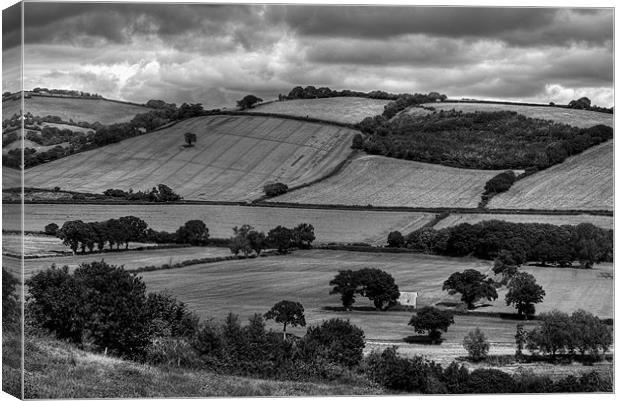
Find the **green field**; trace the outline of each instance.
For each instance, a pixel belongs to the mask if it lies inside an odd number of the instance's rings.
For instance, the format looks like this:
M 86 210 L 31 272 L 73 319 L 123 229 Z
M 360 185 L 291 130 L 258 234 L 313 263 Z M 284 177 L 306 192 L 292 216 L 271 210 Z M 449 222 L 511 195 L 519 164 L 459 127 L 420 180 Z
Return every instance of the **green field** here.
M 281 202 L 316 204 L 327 204 L 389 206 L 428 207 L 450 207 L 473 208 L 477 207 L 481 199 L 485 183 L 502 171 L 462 169 L 412 161 L 395 159 L 382 156 L 363 155 L 356 158 L 337 174 L 314 185 L 290 192 L 270 200 Z
M 485 103 L 457 103 L 443 102 L 441 103 L 424 104 L 427 107 L 434 107 L 437 111 L 444 110 L 454 110 L 466 112 L 485 111 L 502 111 L 504 110 L 513 111 L 531 118 L 550 120 L 582 128 L 587 128 L 599 124 L 613 126 L 613 114 L 584 110 L 555 107 L 516 105 L 497 104 Z M 423 115 L 432 113 L 432 111 L 417 107 L 412 107 L 404 112 L 415 115 Z
M 489 202 L 488 207 L 493 208 L 520 209 L 525 208 L 565 210 L 569 209 L 584 210 L 613 210 L 614 204 L 614 148 L 612 140 L 591 148 L 578 155 L 570 157 L 563 162 L 518 181 L 507 192 L 497 195 Z
M 268 113 L 272 113 L 314 118 L 353 124 L 361 122 L 364 118 L 382 114 L 385 106 L 389 101 L 385 100 L 355 97 L 336 97 L 332 98 L 310 99 L 299 99 L 273 102 L 258 106 L 248 111 L 254 111 Z
M 492 220 L 499 220 L 517 223 L 541 223 L 557 225 L 577 225 L 583 223 L 591 223 L 599 227 L 606 229 L 613 229 L 614 223 L 614 218 L 610 216 L 602 216 L 582 214 L 578 215 L 550 215 L 518 214 L 488 214 L 454 213 L 441 220 L 432 227 L 438 230 L 464 223 L 475 224 L 483 221 Z
M 91 123 L 98 122 L 105 125 L 120 122 L 130 121 L 136 114 L 148 112 L 151 108 L 129 104 L 120 103 L 102 99 L 76 98 L 50 97 L 33 96 L 25 99 L 25 107 L 24 114 L 30 113 L 34 116 L 39 116 L 41 117 L 49 115 L 61 117 L 65 121 L 72 120 L 77 123 L 82 121 Z M 14 114 L 18 114 L 21 106 L 21 100 L 8 100 L 2 102 L 2 109 L 3 119 L 8 119 Z
M 11 168 L 2 165 L 2 188 L 13 188 L 21 186 L 21 174 L 20 170 Z
M 101 193 L 109 188 L 147 190 L 160 183 L 167 184 L 186 199 L 230 201 L 252 200 L 263 195 L 263 185 L 268 182 L 279 181 L 291 186 L 310 182 L 330 172 L 349 155 L 351 139 L 355 131 L 330 125 L 306 123 L 287 119 L 247 116 L 208 116 L 188 119 L 160 131 L 132 138 L 98 149 L 80 153 L 28 169 L 26 173 L 26 186 L 42 188 L 60 187 L 66 190 Z M 197 141 L 194 147 L 184 147 L 184 133 L 189 132 L 197 134 Z
M 409 232 L 421 227 L 433 219 L 435 214 L 411 212 L 355 211 L 258 207 L 215 205 L 172 205 L 160 204 L 138 205 L 100 205 L 84 204 L 79 206 L 68 204 L 25 204 L 24 229 L 28 231 L 42 231 L 45 225 L 53 222 L 61 226 L 65 221 L 80 219 L 86 222 L 99 221 L 131 215 L 141 218 L 154 230 L 176 231 L 187 220 L 198 219 L 206 223 L 211 237 L 226 238 L 232 236 L 234 226 L 249 224 L 261 231 L 267 231 L 279 225 L 291 227 L 303 222 L 311 224 L 315 227 L 316 243 L 343 242 L 365 242 L 373 244 L 385 244 L 389 231 Z M 20 230 L 20 206 L 16 204 L 8 204 L 3 206 L 3 230 Z

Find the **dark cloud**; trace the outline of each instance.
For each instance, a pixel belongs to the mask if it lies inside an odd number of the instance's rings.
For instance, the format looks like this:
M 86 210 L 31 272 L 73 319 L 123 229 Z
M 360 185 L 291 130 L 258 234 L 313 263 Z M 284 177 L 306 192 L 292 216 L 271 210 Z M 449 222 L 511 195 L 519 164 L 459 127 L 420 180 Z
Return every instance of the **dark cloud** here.
M 17 3 L 3 10 L 2 11 L 2 38 L 3 50 L 16 46 L 21 45 L 21 3 Z

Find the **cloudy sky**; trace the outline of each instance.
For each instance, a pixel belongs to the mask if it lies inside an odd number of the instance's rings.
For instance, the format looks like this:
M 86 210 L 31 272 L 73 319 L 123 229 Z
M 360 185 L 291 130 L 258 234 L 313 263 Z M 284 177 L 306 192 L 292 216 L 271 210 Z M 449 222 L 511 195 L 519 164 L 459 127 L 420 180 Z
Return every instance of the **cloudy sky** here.
M 175 102 L 200 102 L 207 107 L 228 105 L 248 92 L 269 100 L 297 85 L 327 86 L 333 89 L 378 90 L 401 93 L 438 91 L 454 98 L 467 97 L 565 103 L 574 98 L 588 96 L 596 105 L 613 106 L 613 13 L 612 9 L 395 7 L 346 6 L 157 4 L 25 3 L 25 87 L 67 88 L 99 93 L 107 97 L 142 102 L 152 98 Z M 3 90 L 16 90 L 20 36 L 19 25 L 11 22 L 6 11 L 3 18 Z

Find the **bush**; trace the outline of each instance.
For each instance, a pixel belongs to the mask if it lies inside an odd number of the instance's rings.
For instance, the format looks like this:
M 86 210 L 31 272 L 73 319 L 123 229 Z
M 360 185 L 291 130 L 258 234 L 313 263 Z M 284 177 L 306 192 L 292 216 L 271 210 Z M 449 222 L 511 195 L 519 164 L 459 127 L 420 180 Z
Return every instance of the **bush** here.
M 306 334 L 302 339 L 299 345 L 300 352 L 306 361 L 318 358 L 340 365 L 348 367 L 352 367 L 358 365 L 362 359 L 363 351 L 365 345 L 364 338 L 364 332 L 356 326 L 351 324 L 348 320 L 343 320 L 338 318 L 334 318 L 323 322 L 318 326 L 313 326 L 309 327 Z
M 57 231 L 58 231 L 59 227 L 58 225 L 54 223 L 49 223 L 51 224 L 46 225 L 44 229 L 44 232 L 49 235 L 56 235 Z
M 288 186 L 285 184 L 281 183 L 277 182 L 279 183 L 269 183 L 265 184 L 263 188 L 265 195 L 269 197 L 273 197 L 285 194 L 288 190 Z
M 424 393 L 428 392 L 430 379 L 433 375 L 433 371 L 429 365 L 422 357 L 418 356 L 410 359 L 397 356 L 397 347 L 390 347 L 381 352 L 374 351 L 366 358 L 364 369 L 370 378 L 387 389 L 405 392 L 417 392 Z
M 353 137 L 352 141 L 352 145 L 351 148 L 354 149 L 363 149 L 364 147 L 364 142 L 363 138 L 361 134 L 357 134 Z
M 463 340 L 463 344 L 464 348 L 468 351 L 469 357 L 474 361 L 479 361 L 485 359 L 488 353 L 490 345 L 486 337 L 482 331 L 478 327 L 475 330 L 468 333 Z
M 17 293 L 17 288 L 20 283 L 18 278 L 3 268 L 2 271 L 2 321 L 3 327 L 8 329 L 16 327 L 20 321 L 21 310 L 20 309 L 19 297 Z
M 387 243 L 388 241 L 388 247 L 395 247 L 397 248 L 404 247 L 405 243 L 405 240 L 402 234 L 398 231 L 393 231 L 388 234 Z
M 507 191 L 512 185 L 516 180 L 516 176 L 512 170 L 510 170 L 501 173 L 490 179 L 485 185 L 485 194 L 496 194 Z
M 145 362 L 154 365 L 160 365 L 176 367 L 196 368 L 201 366 L 201 362 L 196 350 L 186 338 L 178 338 L 160 337 L 152 340 L 146 349 Z
M 511 375 L 500 370 L 494 369 L 475 369 L 470 375 L 467 388 L 468 388 L 467 392 L 479 394 L 484 393 L 513 393 L 515 388 L 515 383 Z

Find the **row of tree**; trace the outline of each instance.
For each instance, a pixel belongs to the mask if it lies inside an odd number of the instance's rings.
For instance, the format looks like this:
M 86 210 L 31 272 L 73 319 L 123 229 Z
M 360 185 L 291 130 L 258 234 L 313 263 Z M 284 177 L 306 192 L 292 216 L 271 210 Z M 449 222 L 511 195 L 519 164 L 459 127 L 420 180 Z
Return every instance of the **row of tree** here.
M 312 243 L 315 239 L 314 228 L 311 224 L 305 223 L 301 223 L 291 229 L 282 226 L 278 226 L 270 230 L 266 236 L 264 232 L 259 232 L 249 225 L 235 226 L 233 229 L 234 236 L 230 239 L 230 248 L 232 253 L 236 255 L 242 253 L 246 256 L 253 252 L 257 255 L 260 255 L 261 251 L 268 248 L 275 248 L 281 253 L 286 253 L 292 248 L 309 249 Z
M 583 268 L 591 268 L 594 263 L 613 261 L 613 230 L 600 228 L 590 223 L 582 223 L 576 226 L 535 223 L 515 223 L 497 220 L 491 220 L 473 224 L 465 223 L 438 230 L 427 227 L 415 231 L 404 237 L 399 232 L 391 232 L 388 237 L 388 246 L 405 246 L 419 252 L 449 256 L 461 256 L 472 255 L 482 259 L 493 260 L 503 251 L 508 251 L 519 265 L 527 261 L 538 262 L 544 265 L 571 266 L 574 261 L 578 261 Z
M 410 101 L 403 100 L 401 105 L 387 106 L 383 115 L 365 118 L 358 126 L 365 136 L 361 147 L 368 153 L 398 158 L 465 168 L 490 169 L 543 169 L 563 161 L 568 157 L 582 152 L 613 137 L 613 130 L 610 126 L 599 125 L 587 128 L 579 128 L 547 120 L 529 118 L 511 111 L 479 112 L 470 113 L 452 110 L 435 112 L 424 115 L 414 115 L 406 113 L 395 114 Z
M 568 108 L 588 110 L 606 113 L 613 114 L 613 107 L 609 108 L 600 107 L 595 105 L 591 105 L 591 100 L 586 97 L 582 97 L 575 100 L 571 100 L 568 105 Z
M 396 304 L 400 294 L 398 287 L 390 274 L 375 268 L 365 268 L 356 271 L 350 270 L 342 270 L 330 281 L 329 285 L 333 286 L 329 294 L 340 294 L 343 307 L 347 310 L 351 310 L 357 294 L 372 300 L 377 310 L 384 310 Z
M 153 202 L 172 202 L 182 200 L 182 197 L 174 192 L 171 188 L 163 184 L 158 184 L 158 186 L 153 188 L 149 191 L 140 191 L 134 192 L 132 188 L 128 191 L 124 191 L 120 189 L 108 189 L 104 191 L 104 195 L 116 198 L 119 198 L 131 201 L 135 200 Z

